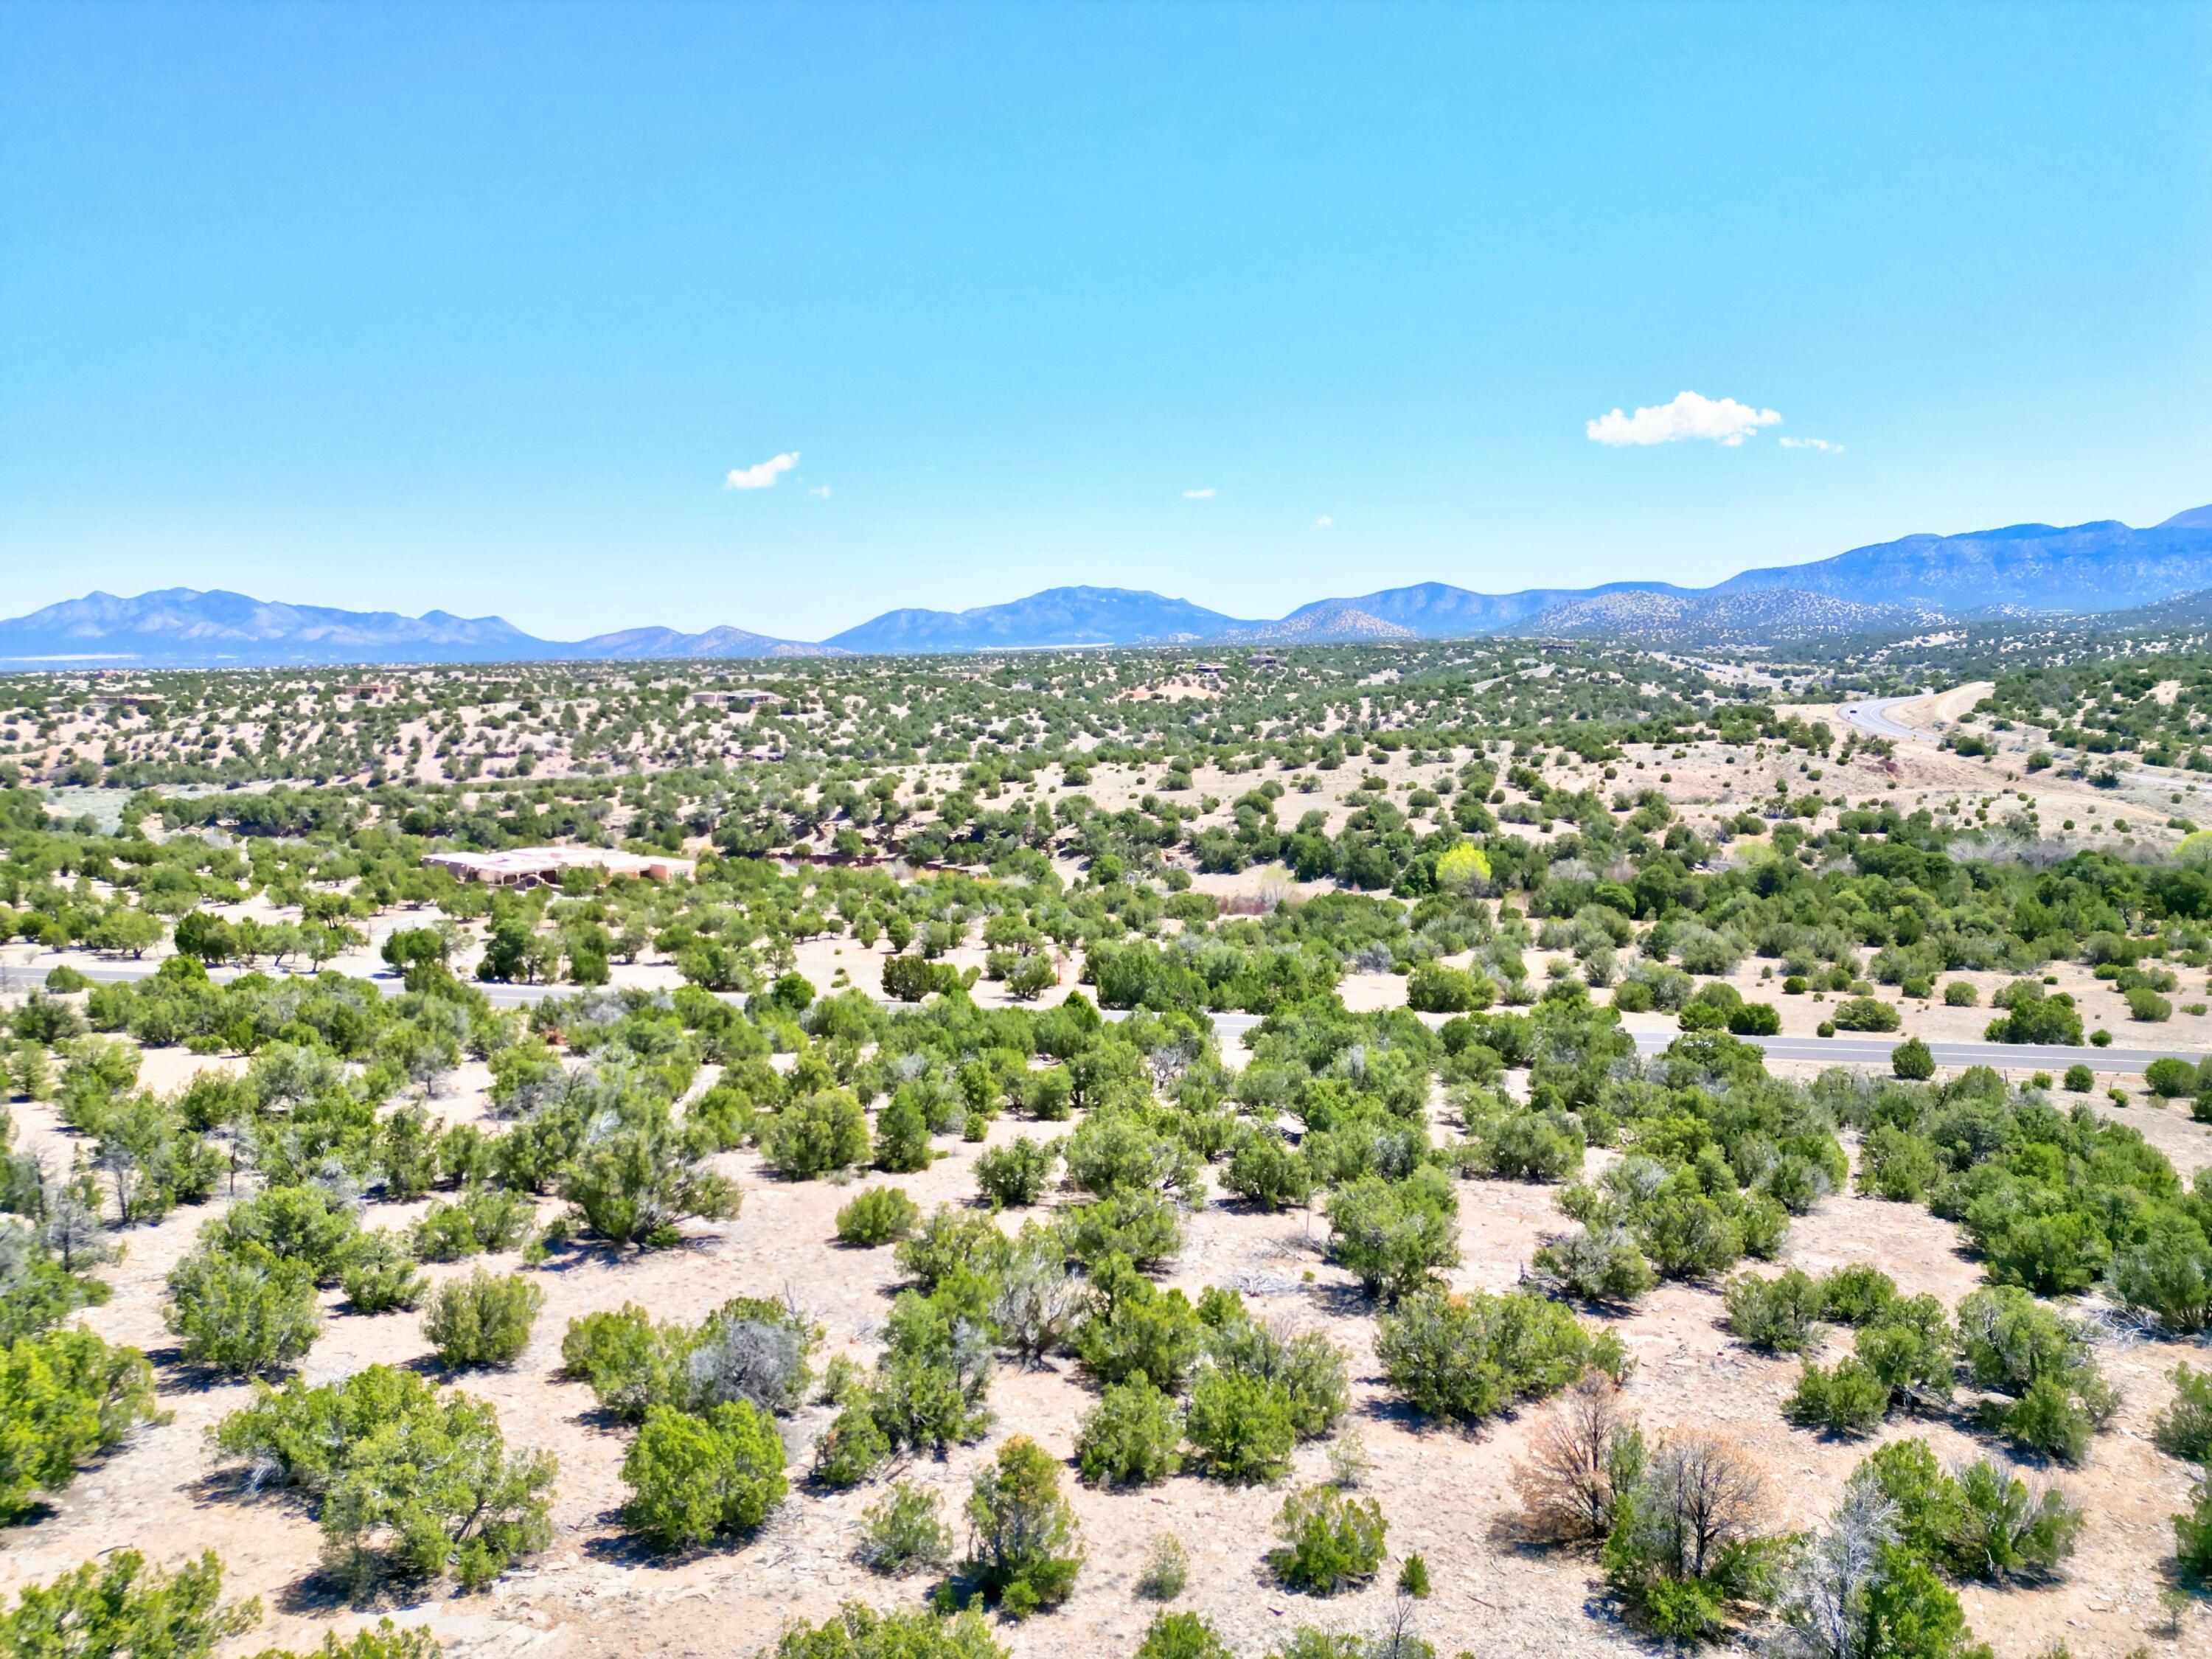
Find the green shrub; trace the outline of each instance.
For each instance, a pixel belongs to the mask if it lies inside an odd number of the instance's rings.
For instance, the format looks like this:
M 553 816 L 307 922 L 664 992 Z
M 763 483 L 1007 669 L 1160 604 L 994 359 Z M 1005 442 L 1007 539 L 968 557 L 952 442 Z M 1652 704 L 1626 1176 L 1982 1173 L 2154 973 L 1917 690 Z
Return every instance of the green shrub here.
M 83 1460 L 116 1447 L 136 1424 L 155 1415 L 153 1370 L 137 1349 L 110 1346 L 88 1329 L 74 1325 L 42 1336 L 23 1336 L 0 1350 L 0 1521 L 13 1520 L 27 1509 L 35 1491 L 58 1491 L 70 1484 Z
M 1381 1320 L 1375 1349 L 1387 1380 L 1409 1403 L 1426 1413 L 1473 1423 L 1504 1409 L 1515 1400 L 1545 1398 L 1575 1380 L 1589 1366 L 1617 1370 L 1624 1363 L 1613 1338 L 1593 1339 L 1567 1310 L 1540 1297 L 1519 1292 L 1452 1297 L 1433 1292 L 1409 1300 Z
M 715 1149 L 712 1135 L 702 1127 L 675 1122 L 664 1105 L 623 1122 L 613 1133 L 593 1138 L 575 1153 L 559 1179 L 558 1190 L 592 1231 L 614 1246 L 672 1244 L 678 1241 L 677 1224 L 686 1218 L 726 1219 L 738 1213 L 741 1195 L 732 1181 L 704 1167 L 704 1158 Z
M 1302 1152 L 1273 1131 L 1253 1127 L 1238 1137 L 1222 1178 L 1224 1188 L 1258 1209 L 1269 1212 L 1306 1203 L 1316 1186 L 1312 1169 Z
M 878 1115 L 872 1152 L 876 1167 L 888 1172 L 902 1173 L 926 1170 L 932 1159 L 930 1123 L 921 1091 L 914 1085 L 902 1085 Z
M 335 1632 L 326 1632 L 321 1646 L 307 1656 L 278 1650 L 266 1650 L 255 1659 L 446 1659 L 442 1644 L 426 1626 L 395 1626 L 389 1619 L 380 1619 L 374 1629 L 358 1629 L 348 1638 L 342 1640 Z
M 1437 1270 L 1455 1266 L 1460 1259 L 1456 1229 L 1457 1200 L 1444 1173 L 1432 1165 L 1423 1165 L 1406 1180 L 1392 1182 L 1373 1175 L 1363 1176 L 1334 1193 L 1328 1207 L 1334 1257 L 1358 1278 L 1364 1291 L 1394 1302 L 1428 1285 Z
M 1882 1271 L 1865 1264 L 1850 1264 L 1824 1275 L 1819 1284 L 1821 1312 L 1836 1322 L 1852 1326 L 1863 1325 L 1875 1319 L 1898 1298 L 1896 1283 Z
M 1374 1499 L 1359 1500 L 1330 1485 L 1298 1489 L 1285 1499 L 1277 1516 L 1276 1531 L 1283 1544 L 1268 1557 L 1274 1571 L 1287 1586 L 1325 1596 L 1371 1578 L 1383 1559 L 1388 1523 Z
M 1011 1253 L 1012 1243 L 989 1217 L 948 1205 L 933 1211 L 915 1233 L 898 1245 L 896 1255 L 897 1265 L 928 1291 L 959 1273 L 989 1277 L 1004 1265 Z
M 33 1659 L 208 1659 L 219 1645 L 252 1628 L 261 1616 L 258 1601 L 225 1604 L 221 1598 L 222 1564 L 211 1550 L 170 1572 L 149 1565 L 138 1550 L 125 1548 L 21 1591 L 15 1607 L 0 1612 L 0 1650 Z
M 840 1490 L 856 1486 L 875 1472 L 890 1456 L 893 1449 L 888 1436 L 876 1420 L 872 1404 L 864 1390 L 858 1390 L 817 1443 L 813 1474 L 823 1485 Z
M 659 1547 L 670 1550 L 703 1543 L 719 1532 L 750 1530 L 758 1526 L 786 1495 L 785 1451 L 772 1417 L 742 1401 L 714 1407 L 698 1417 L 660 1406 L 651 1407 L 623 1466 L 623 1476 L 633 1494 L 623 1510 L 627 1522 Z
M 1656 1285 L 1658 1278 L 1629 1231 L 1619 1226 L 1601 1226 L 1547 1240 L 1536 1251 L 1531 1266 L 1537 1280 L 1557 1294 L 1584 1303 L 1622 1306 L 1632 1304 Z
M 288 1364 L 303 1356 L 321 1332 L 322 1321 L 312 1269 L 302 1261 L 281 1260 L 254 1246 L 235 1254 L 203 1245 L 179 1262 L 168 1276 L 166 1322 L 188 1361 L 244 1376 Z
M 1900 1023 L 1900 1015 L 1893 1006 L 1870 996 L 1859 996 L 1847 999 L 1835 1006 L 1831 1022 L 1841 1031 L 1887 1032 L 1897 1030 Z
M 1825 1307 L 1821 1286 L 1801 1270 L 1790 1268 L 1771 1279 L 1751 1273 L 1740 1274 L 1727 1282 L 1723 1293 L 1730 1332 L 1749 1346 L 1774 1352 L 1801 1353 L 1817 1344 L 1822 1328 L 1819 1322 Z
M 906 1193 L 896 1188 L 878 1187 L 861 1193 L 840 1208 L 835 1219 L 839 1243 L 856 1248 L 873 1248 L 909 1237 L 921 1221 L 920 1207 Z
M 1601 1554 L 1607 1581 L 1617 1595 L 1656 1632 L 1679 1641 L 1705 1640 L 1720 1632 L 1731 1603 L 1763 1601 L 1774 1584 L 1778 1541 L 1760 1537 L 1754 1528 L 1765 1515 L 1764 1486 L 1755 1465 L 1734 1443 L 1707 1433 L 1681 1432 L 1655 1439 L 1637 1467 L 1621 1471 L 1616 1483 L 1613 1524 Z
M 1936 1063 L 1930 1049 L 1923 1041 L 1916 1036 L 1909 1038 L 1892 1050 L 1891 1061 L 1893 1074 L 1902 1080 L 1924 1081 L 1935 1076 Z
M 1178 1449 L 1183 1431 L 1183 1417 L 1172 1397 L 1155 1388 L 1140 1370 L 1126 1382 L 1109 1386 L 1078 1428 L 1074 1456 L 1082 1480 L 1090 1485 L 1149 1485 L 1175 1474 L 1182 1465 Z
M 2063 1077 L 2063 1086 L 2067 1091 L 2075 1093 L 2087 1093 L 2094 1086 L 2094 1078 L 2091 1068 L 2085 1064 L 2076 1063 L 2067 1067 Z
M 1784 1407 L 1784 1414 L 1799 1425 L 1842 1435 L 1864 1435 L 1880 1424 L 1887 1415 L 1892 1394 L 1888 1387 L 1864 1364 L 1855 1357 L 1844 1358 L 1831 1369 L 1810 1364 L 1804 1366 L 1796 1389 Z
M 1202 1347 L 1199 1316 L 1179 1288 L 1162 1291 L 1123 1258 L 1111 1258 L 1093 1272 L 1088 1314 L 1075 1334 L 1074 1347 L 1085 1367 L 1106 1383 L 1127 1382 L 1139 1373 L 1172 1392 L 1182 1389 Z
M 1146 1267 L 1156 1267 L 1171 1259 L 1182 1248 L 1179 1203 L 1160 1194 L 1126 1194 L 1069 1207 L 1061 1212 L 1068 1255 L 1091 1267 L 1108 1256 L 1120 1255 Z
M 273 1186 L 235 1205 L 220 1219 L 205 1224 L 200 1233 L 200 1248 L 218 1249 L 244 1260 L 259 1250 L 274 1260 L 306 1267 L 315 1284 L 332 1284 L 338 1280 L 359 1226 L 355 1214 L 320 1187 Z
M 2081 1329 L 2016 1286 L 1993 1286 L 1975 1291 L 1960 1303 L 1958 1322 L 1963 1357 L 1975 1383 L 2000 1395 L 1981 1404 L 1984 1424 L 2027 1449 L 2072 1463 L 2085 1456 L 2091 1436 L 2117 1409 L 2117 1396 L 2101 1377 Z
M 506 1250 L 520 1244 L 535 1215 L 533 1206 L 524 1194 L 504 1188 L 477 1187 L 452 1201 L 435 1200 L 413 1226 L 413 1253 L 423 1261 L 454 1261 L 481 1252 Z
M 869 1135 L 866 1114 L 853 1096 L 842 1090 L 825 1090 L 792 1103 L 775 1114 L 759 1134 L 760 1149 L 769 1166 L 785 1179 L 813 1179 L 861 1163 L 869 1154 Z
M 950 1559 L 953 1543 L 952 1533 L 943 1519 L 941 1501 L 935 1492 L 912 1481 L 901 1480 L 863 1512 L 863 1534 L 855 1556 L 872 1571 L 890 1577 L 939 1570 Z
M 1856 1358 L 1888 1389 L 1891 1404 L 1904 1403 L 1929 1410 L 1951 1397 L 1955 1369 L 1956 1341 L 1938 1298 L 1925 1294 L 1910 1298 L 1893 1298 L 1859 1326 L 1855 1337 Z
M 1957 1576 L 2005 1582 L 2017 1577 L 2051 1577 L 2073 1553 L 2086 1516 L 2055 1490 L 2033 1491 L 2020 1478 L 1982 1459 L 1961 1469 L 1948 1484 L 1942 1522 L 1942 1565 Z
M 2190 1509 L 2172 1517 L 2176 1538 L 2176 1558 L 2184 1571 L 2199 1581 L 2212 1580 L 2212 1468 L 2208 1468 L 2198 1474 L 2190 1497 Z
M 1214 1365 L 1221 1370 L 1267 1382 L 1282 1391 L 1297 1437 L 1303 1441 L 1328 1432 L 1349 1407 L 1348 1356 L 1323 1334 L 1315 1330 L 1286 1336 L 1277 1327 L 1252 1319 L 1237 1293 L 1211 1287 L 1201 1295 L 1199 1316 L 1206 1328 L 1205 1348 Z
M 1294 1407 L 1287 1390 L 1270 1379 L 1210 1367 L 1200 1375 L 1193 1392 L 1186 1432 L 1206 1474 L 1219 1479 L 1243 1481 L 1272 1480 L 1286 1473 L 1298 1437 Z
M 465 1279 L 450 1279 L 434 1292 L 424 1318 L 424 1333 L 447 1367 L 511 1364 L 526 1348 L 544 1297 L 540 1288 L 517 1274 L 492 1275 L 478 1268 Z
M 983 1152 L 976 1159 L 975 1174 L 981 1191 L 994 1206 L 1018 1208 L 1034 1205 L 1041 1196 L 1059 1160 L 1058 1143 L 1023 1136 Z
M 1732 1034 L 1743 1036 L 1778 1036 L 1782 1029 L 1778 1010 L 1770 1004 L 1747 1002 L 1728 1012 L 1725 1028 Z
M 2151 1061 L 2145 1070 L 2145 1084 L 2149 1093 L 2162 1099 L 2194 1095 L 2197 1091 L 2197 1067 L 2190 1062 L 2170 1056 Z
M 681 1326 L 656 1324 L 643 1308 L 627 1303 L 618 1310 L 594 1312 L 572 1320 L 562 1340 L 562 1370 L 567 1376 L 589 1383 L 600 1406 L 627 1421 L 640 1421 L 651 1404 L 679 1402 L 684 1394 L 690 1335 Z
M 1397 1583 L 1398 1593 L 1416 1600 L 1426 1600 L 1431 1593 L 1431 1579 L 1425 1559 L 1418 1553 L 1407 1555 L 1402 1564 Z
M 2212 1325 L 2212 1243 L 2195 1219 L 2177 1211 L 2153 1214 L 2141 1228 L 2139 1237 L 2117 1249 L 2107 1277 L 2112 1295 L 2133 1312 L 2154 1316 L 2164 1330 L 2175 1334 L 2194 1334 Z
M 1212 1624 L 1195 1613 L 1162 1612 L 1156 1613 L 1134 1655 L 1134 1659 L 1232 1659 L 1231 1651 Z
M 367 1315 L 415 1307 L 428 1290 L 428 1279 L 416 1269 L 411 1255 L 392 1230 L 380 1229 L 358 1235 L 340 1278 L 347 1296 L 356 1311 Z
M 2165 1023 L 2172 1018 L 2172 1004 L 2148 987 L 2137 987 L 2126 991 L 2124 1000 L 2131 1019 L 2146 1023 Z
M 2188 1463 L 2212 1463 L 2212 1371 L 2195 1370 L 2184 1362 L 2167 1373 L 2175 1388 L 2175 1395 L 2154 1421 L 2154 1440 L 2162 1452 Z
M 2082 1040 L 2082 1023 L 2069 996 L 2045 994 L 2043 986 L 2033 981 L 2018 981 L 2002 989 L 1992 998 L 1992 1005 L 2008 1009 L 2007 1014 L 1985 1027 L 1984 1040 L 2000 1042 L 2079 1046 Z
M 1456 1014 L 1486 1008 L 1496 1000 L 1496 986 L 1486 978 L 1433 962 L 1418 963 L 1408 975 L 1407 984 L 1407 1006 L 1417 1012 Z
M 775 1659 L 1007 1659 L 1007 1650 L 994 1638 L 981 1615 L 972 1610 L 948 1615 L 922 1609 L 881 1613 L 858 1602 L 848 1602 L 836 1616 L 814 1627 L 799 1623 L 786 1628 L 773 1650 Z
M 544 1452 L 507 1455 L 493 1407 L 456 1390 L 438 1391 L 419 1376 L 377 1364 L 337 1382 L 312 1388 L 295 1379 L 281 1391 L 258 1388 L 254 1401 L 217 1424 L 216 1442 L 227 1456 L 266 1469 L 315 1500 L 330 1559 L 362 1583 L 390 1569 L 422 1578 L 453 1573 L 469 1589 L 490 1582 L 516 1557 L 542 1549 L 550 1538 L 550 1500 L 557 1465 Z
M 1084 1559 L 1073 1510 L 1060 1492 L 1058 1464 L 1029 1437 L 1017 1435 L 1002 1444 L 994 1460 L 976 1474 L 966 1510 L 971 1534 L 971 1554 L 964 1570 L 985 1597 L 1018 1617 L 1038 1607 L 1054 1607 L 1071 1593 Z
M 1564 1112 L 1529 1112 L 1515 1114 L 1498 1120 L 1481 1135 L 1481 1158 L 1490 1174 L 1500 1178 L 1534 1181 L 1557 1181 L 1581 1170 L 1587 1146 L 1582 1127 Z
M 1137 1593 L 1145 1599 L 1163 1601 L 1174 1600 L 1188 1585 L 1188 1554 L 1178 1538 L 1169 1533 L 1157 1534 L 1149 1547 L 1137 1583 Z
M 1978 1005 L 1978 993 L 1976 987 L 1968 981 L 1954 980 L 1945 986 L 1943 1000 L 1946 1006 L 1954 1007 L 1972 1007 Z

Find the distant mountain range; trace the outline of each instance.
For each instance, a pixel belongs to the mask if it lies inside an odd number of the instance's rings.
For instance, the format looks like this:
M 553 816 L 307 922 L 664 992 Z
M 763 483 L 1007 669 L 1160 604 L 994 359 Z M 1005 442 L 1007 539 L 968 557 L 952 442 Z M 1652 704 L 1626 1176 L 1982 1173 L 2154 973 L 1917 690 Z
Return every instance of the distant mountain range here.
M 1465 637 L 1493 634 L 1633 640 L 1650 643 L 1778 643 L 1996 616 L 2117 612 L 2212 589 L 2212 505 L 2140 530 L 2110 520 L 2063 528 L 2033 523 L 1954 536 L 1914 535 L 1805 564 L 1748 570 L 1705 590 L 1647 581 L 1489 594 L 1437 582 L 1310 602 L 1277 620 L 1241 619 L 1151 592 L 1085 586 L 1049 589 L 1013 602 L 959 611 L 894 610 L 818 643 L 781 639 L 723 626 L 694 635 L 664 627 L 638 628 L 567 642 L 537 639 L 498 617 L 464 618 L 435 610 L 419 617 L 267 602 L 235 593 L 174 588 L 122 599 L 99 592 L 0 623 L 0 664 L 20 667 L 120 665 L 170 667 L 571 659 L 725 659 L 1153 644 L 1285 644 Z

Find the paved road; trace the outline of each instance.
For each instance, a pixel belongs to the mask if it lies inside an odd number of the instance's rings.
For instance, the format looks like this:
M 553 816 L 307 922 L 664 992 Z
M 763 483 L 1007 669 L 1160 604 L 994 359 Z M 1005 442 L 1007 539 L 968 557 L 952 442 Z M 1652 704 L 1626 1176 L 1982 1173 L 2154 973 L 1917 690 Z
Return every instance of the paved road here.
M 1889 719 L 1887 711 L 1901 704 L 1920 701 L 1926 694 L 1917 693 L 1906 696 L 1866 700 L 1856 703 L 1841 706 L 1838 711 L 1846 721 L 1862 730 L 1887 738 L 1935 742 L 1929 732 L 1905 726 Z
M 2173 1056 L 2196 1060 L 2201 1054 L 2182 1048 L 2106 1048 L 1936 1042 L 1929 1045 L 1938 1066 L 1988 1066 L 2008 1071 L 2045 1070 L 2056 1073 L 2078 1062 L 2101 1074 L 2139 1074 L 2154 1059 Z M 1782 1036 L 1746 1038 L 1776 1060 L 1888 1068 L 1892 1049 L 1902 1037 L 1843 1036 L 1832 1038 Z M 574 994 L 574 987 L 487 983 L 479 986 L 495 1007 L 525 1007 L 552 996 Z M 1226 1045 L 1235 1045 L 1262 1022 L 1260 1015 L 1223 1012 L 1212 1017 L 1218 1036 Z M 109 983 L 149 977 L 155 963 L 101 964 L 83 969 L 88 978 Z M 1674 1041 L 1677 1032 L 1633 1032 L 1638 1054 L 1656 1054 Z M 398 978 L 380 974 L 365 981 L 389 994 L 398 991 Z M 43 976 L 21 968 L 15 970 L 20 988 Z M 236 977 L 241 970 L 217 968 L 210 975 L 221 981 Z M 742 994 L 726 994 L 727 1000 L 742 1006 Z M 1109 1010 L 1108 1018 L 1123 1017 Z

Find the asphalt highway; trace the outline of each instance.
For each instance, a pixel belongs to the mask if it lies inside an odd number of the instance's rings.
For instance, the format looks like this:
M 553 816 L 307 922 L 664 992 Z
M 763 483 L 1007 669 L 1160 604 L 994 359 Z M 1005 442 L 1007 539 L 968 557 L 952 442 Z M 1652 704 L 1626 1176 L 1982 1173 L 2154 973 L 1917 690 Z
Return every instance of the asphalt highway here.
M 1900 704 L 1919 701 L 1923 694 L 1916 694 L 1908 696 L 1874 699 L 1840 707 L 1839 713 L 1849 723 L 1868 732 L 1887 738 L 1928 742 L 1933 740 L 1928 732 L 1900 724 L 1888 718 L 1887 710 Z
M 2002 1044 L 1984 1042 L 1935 1042 L 1928 1045 L 1938 1066 L 1989 1066 L 2001 1070 L 2060 1072 L 2078 1062 L 2102 1074 L 2140 1074 L 2153 1060 L 2172 1056 L 2196 1061 L 2202 1053 L 2184 1048 Z M 1832 1038 L 1791 1036 L 1744 1038 L 1775 1060 L 1887 1067 L 1899 1036 L 1839 1036 Z M 485 983 L 478 985 L 495 1007 L 524 1007 L 554 995 L 573 994 L 576 987 Z M 1224 1012 L 1212 1016 L 1216 1032 L 1224 1044 L 1233 1044 L 1262 1022 L 1260 1015 Z M 99 981 L 123 981 L 151 976 L 155 963 L 115 963 L 83 969 L 88 977 Z M 1639 1054 L 1663 1052 L 1678 1033 L 1638 1031 L 1632 1033 Z M 379 974 L 365 981 L 390 994 L 399 990 L 398 977 Z M 19 989 L 42 975 L 18 969 Z M 220 981 L 236 977 L 240 970 L 217 968 L 211 975 Z M 742 1005 L 742 995 L 729 993 L 729 1000 Z

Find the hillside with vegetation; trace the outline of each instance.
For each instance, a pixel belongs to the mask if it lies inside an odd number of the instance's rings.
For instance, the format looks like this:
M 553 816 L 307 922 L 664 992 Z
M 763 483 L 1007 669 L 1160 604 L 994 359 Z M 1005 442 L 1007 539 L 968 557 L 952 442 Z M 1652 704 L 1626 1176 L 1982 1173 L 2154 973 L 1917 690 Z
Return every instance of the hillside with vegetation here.
M 1852 726 L 1838 667 L 1659 658 L 1617 644 L 1495 641 L 935 657 L 352 670 L 24 674 L 0 680 L 0 1006 L 9 1098 L 0 1171 L 7 1652 L 128 1652 L 156 1625 L 176 1652 L 380 1656 L 726 1648 L 816 1655 L 1613 1652 L 1715 1642 L 1811 1652 L 1837 1607 L 1879 1611 L 1893 1653 L 2040 1653 L 2061 1638 L 2113 1649 L 2199 1631 L 2212 1528 L 2203 1344 L 2212 1326 L 2212 857 L 2194 814 L 2212 659 L 2179 654 L 2011 668 L 1908 742 Z M 666 880 L 575 865 L 549 885 L 478 884 L 425 858 L 552 846 L 678 860 Z

